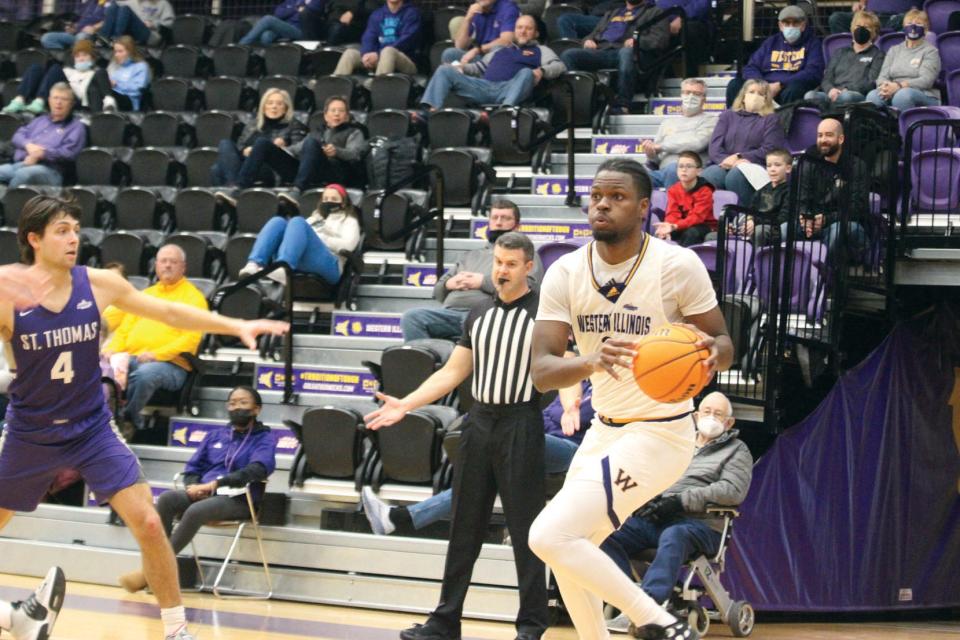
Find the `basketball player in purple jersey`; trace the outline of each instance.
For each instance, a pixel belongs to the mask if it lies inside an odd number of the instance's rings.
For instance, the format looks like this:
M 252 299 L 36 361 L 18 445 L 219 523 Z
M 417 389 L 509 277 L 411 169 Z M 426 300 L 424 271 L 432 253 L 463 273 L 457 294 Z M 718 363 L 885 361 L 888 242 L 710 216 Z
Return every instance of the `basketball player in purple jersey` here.
M 108 502 L 123 519 L 140 546 L 145 574 L 159 604 L 166 640 L 194 640 L 187 629 L 179 589 L 175 559 L 135 454 L 128 448 L 113 425 L 100 388 L 99 344 L 101 310 L 112 304 L 128 313 L 161 321 L 178 328 L 237 336 L 252 349 L 259 334 L 284 334 L 289 324 L 265 320 L 242 321 L 146 296 L 115 273 L 76 265 L 79 243 L 79 208 L 70 201 L 39 195 L 26 203 L 20 217 L 18 239 L 23 261 L 31 266 L 11 265 L 0 267 L 0 292 L 13 294 L 0 299 L 0 337 L 9 342 L 16 376 L 10 387 L 5 431 L 0 442 L 0 529 L 9 521 L 15 511 L 34 511 L 60 469 L 77 469 L 100 502 Z M 62 572 L 55 567 L 35 594 L 22 603 L 0 603 L 0 628 L 9 630 L 16 640 L 47 640 L 63 599 L 64 581 Z

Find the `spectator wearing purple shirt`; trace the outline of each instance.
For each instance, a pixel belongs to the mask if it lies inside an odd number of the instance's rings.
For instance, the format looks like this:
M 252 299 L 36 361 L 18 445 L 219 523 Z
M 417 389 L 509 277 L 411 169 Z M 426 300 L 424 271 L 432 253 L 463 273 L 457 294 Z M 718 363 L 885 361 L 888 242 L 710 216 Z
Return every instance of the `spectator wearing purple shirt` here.
M 90 39 L 98 32 L 104 21 L 107 4 L 106 0 L 86 0 L 79 10 L 79 16 L 76 22 L 65 26 L 65 30 L 60 32 L 48 32 L 41 37 L 41 44 L 44 48 L 60 50 L 72 48 L 77 39 Z
M 512 0 L 476 0 L 469 8 L 465 17 L 451 19 L 450 28 L 455 47 L 444 50 L 441 57 L 442 63 L 449 64 L 457 61 L 466 64 L 497 48 L 510 45 L 514 38 L 514 26 L 520 14 L 517 4 Z
M 56 83 L 50 90 L 48 101 L 50 110 L 48 115 L 39 116 L 17 130 L 11 140 L 15 148 L 14 162 L 0 165 L 0 184 L 7 184 L 11 187 L 30 185 L 60 186 L 63 182 L 62 170 L 76 158 L 86 143 L 86 128 L 82 122 L 73 118 L 72 113 L 75 97 L 70 85 L 66 83 Z

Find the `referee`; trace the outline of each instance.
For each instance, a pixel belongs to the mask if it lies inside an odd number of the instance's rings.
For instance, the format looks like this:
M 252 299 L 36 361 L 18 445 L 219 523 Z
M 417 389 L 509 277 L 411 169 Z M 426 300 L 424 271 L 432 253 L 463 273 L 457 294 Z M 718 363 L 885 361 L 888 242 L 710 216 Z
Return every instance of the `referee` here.
M 510 232 L 499 237 L 494 245 L 492 274 L 497 296 L 473 308 L 465 321 L 463 334 L 447 363 L 413 392 L 401 399 L 377 393 L 384 405 L 365 417 L 368 428 L 375 430 L 399 422 L 406 413 L 443 397 L 474 372 L 472 391 L 475 401 L 463 428 L 458 462 L 454 469 L 452 525 L 439 605 L 423 625 L 418 624 L 399 633 L 402 640 L 460 640 L 462 608 L 475 562 L 481 550 L 495 498 L 499 492 L 514 551 L 520 595 L 520 606 L 516 620 L 517 640 L 537 640 L 548 627 L 544 564 L 528 548 L 528 533 L 532 522 L 544 505 L 544 441 L 542 417 L 538 403 L 539 396 L 530 377 L 530 351 L 539 295 L 528 287 L 527 276 L 534 268 L 534 246 L 522 233 Z

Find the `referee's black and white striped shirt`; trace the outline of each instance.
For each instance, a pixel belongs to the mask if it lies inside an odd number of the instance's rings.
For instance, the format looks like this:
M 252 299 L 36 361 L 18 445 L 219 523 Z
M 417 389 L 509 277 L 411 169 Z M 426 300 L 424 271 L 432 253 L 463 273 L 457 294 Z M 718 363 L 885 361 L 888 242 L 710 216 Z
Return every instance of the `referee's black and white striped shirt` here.
M 464 325 L 464 333 L 458 344 L 472 350 L 474 367 L 472 392 L 475 400 L 487 404 L 511 404 L 531 401 L 538 397 L 530 374 L 532 335 L 539 302 L 537 293 L 530 290 L 527 294 L 508 304 L 501 302 L 497 296 L 474 307 L 468 315 Z

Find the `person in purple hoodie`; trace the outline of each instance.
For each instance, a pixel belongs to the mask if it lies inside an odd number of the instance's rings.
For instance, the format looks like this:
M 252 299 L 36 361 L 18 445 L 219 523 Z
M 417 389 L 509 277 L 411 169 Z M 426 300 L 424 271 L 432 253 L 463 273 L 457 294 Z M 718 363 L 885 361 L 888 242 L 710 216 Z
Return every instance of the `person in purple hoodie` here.
M 752 55 L 738 77 L 731 80 L 727 87 L 727 107 L 731 105 L 746 80 L 763 80 L 768 83 L 773 97 L 781 105 L 801 100 L 807 92 L 816 89 L 822 82 L 825 69 L 821 40 L 817 37 L 813 28 L 808 28 L 806 13 L 798 6 L 792 5 L 783 8 L 778 15 L 780 32 L 766 39 Z
M 246 385 L 239 385 L 230 392 L 226 403 L 229 425 L 207 433 L 200 446 L 186 464 L 183 474 L 184 490 L 169 490 L 160 495 L 157 502 L 157 511 L 175 554 L 185 548 L 204 524 L 217 521 L 250 519 L 250 513 L 246 496 L 223 494 L 219 488 L 242 488 L 249 485 L 255 506 L 262 499 L 267 479 L 276 468 L 275 455 L 277 440 L 270 428 L 258 420 L 262 405 L 262 398 L 256 390 Z M 120 576 L 119 582 L 128 592 L 136 592 L 148 587 L 144 572 L 140 570 Z M 180 519 L 174 528 L 174 518 Z
M 60 186 L 63 182 L 63 170 L 71 164 L 86 144 L 86 127 L 80 120 L 73 118 L 72 112 L 75 98 L 72 88 L 64 81 L 51 86 L 48 99 L 49 114 L 36 117 L 14 133 L 12 140 L 15 149 L 14 162 L 0 165 L 0 183 L 15 187 L 22 185 Z
M 420 43 L 421 13 L 416 7 L 401 0 L 386 0 L 385 4 L 372 13 L 362 37 L 360 50 L 349 48 L 342 54 L 333 75 L 349 75 L 363 70 L 374 71 L 376 75 L 384 75 L 398 72 L 412 75 L 418 71 L 414 60 Z
M 310 0 L 282 0 L 274 10 L 274 14 L 261 17 L 255 25 L 238 43 L 244 45 L 258 45 L 267 46 L 279 39 L 294 40 L 304 39 L 303 32 L 301 26 L 301 14 L 305 9 Z
M 767 153 L 786 146 L 784 132 L 777 115 L 775 114 L 769 85 L 764 80 L 748 80 L 743 86 L 732 107 L 720 114 L 709 145 L 709 157 L 713 164 L 704 170 L 700 177 L 712 184 L 715 188 L 733 191 L 738 195 L 740 206 L 749 207 L 756 190 L 737 167 L 745 162 L 764 166 Z
M 68 24 L 64 27 L 64 31 L 56 32 L 48 32 L 41 37 L 42 48 L 59 50 L 72 48 L 77 39 L 90 39 L 98 32 L 104 21 L 107 4 L 107 0 L 86 0 L 78 11 L 79 16 L 76 22 Z

